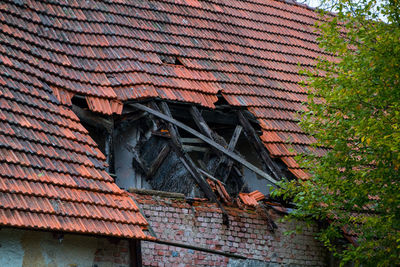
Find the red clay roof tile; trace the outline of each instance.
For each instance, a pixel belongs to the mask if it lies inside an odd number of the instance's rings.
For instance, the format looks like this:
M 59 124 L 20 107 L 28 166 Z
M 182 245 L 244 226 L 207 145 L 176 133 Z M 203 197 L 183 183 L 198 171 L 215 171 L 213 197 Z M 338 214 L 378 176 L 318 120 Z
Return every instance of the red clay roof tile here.
M 303 6 L 278 0 L 187 0 L 178 2 L 169 0 L 137 1 L 83 1 L 25 0 L 23 6 L 7 0 L 0 7 L 0 159 L 0 200 L 0 224 L 27 227 L 129 237 L 146 238 L 142 230 L 145 224 L 134 204 L 113 182 L 105 171 L 104 157 L 72 111 L 68 107 L 74 94 L 84 95 L 91 110 L 107 114 L 121 114 L 123 101 L 156 98 L 193 103 L 214 109 L 219 93 L 232 105 L 249 109 L 259 121 L 263 131 L 262 140 L 273 157 L 281 157 L 295 176 L 305 179 L 308 175 L 299 168 L 293 157 L 298 153 L 312 151 L 309 145 L 315 141 L 312 137 L 306 136 L 297 124 L 299 117 L 297 112 L 305 109 L 301 102 L 306 100 L 306 92 L 297 83 L 303 78 L 299 73 L 299 66 L 310 69 L 319 56 L 331 57 L 319 50 L 313 26 L 318 17 L 316 12 Z M 162 63 L 161 57 L 178 57 L 183 66 Z M 323 147 L 312 150 L 320 155 L 327 151 Z M 244 202 L 252 203 L 255 199 L 246 195 Z
M 239 193 L 239 197 L 244 204 L 251 206 L 257 206 L 258 204 L 257 200 L 252 196 L 248 195 L 250 194 L 244 193 Z

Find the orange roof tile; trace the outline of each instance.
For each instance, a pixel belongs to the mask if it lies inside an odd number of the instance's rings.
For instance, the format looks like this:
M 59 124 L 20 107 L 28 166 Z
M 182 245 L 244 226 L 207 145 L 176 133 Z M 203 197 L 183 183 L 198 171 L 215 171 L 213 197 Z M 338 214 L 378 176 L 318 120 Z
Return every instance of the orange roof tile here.
M 249 193 L 248 195 L 252 197 L 257 201 L 263 200 L 265 198 L 264 193 L 263 195 L 260 191 L 256 190 L 254 191 Z
M 247 193 L 239 193 L 239 197 L 244 204 L 251 206 L 257 206 L 258 204 L 257 200 L 252 196 L 251 196 Z
M 67 98 L 72 98 L 66 89 L 54 90 L 45 81 L 39 82 L 31 75 L 12 67 L 19 67 L 18 60 L 23 60 L 23 54 L 10 65 L 9 60 L 2 58 L 1 69 L 0 101 L 0 225 L 62 231 L 145 239 L 150 237 L 144 231 L 148 225 L 145 219 L 140 213 L 134 201 L 122 190 L 118 188 L 105 170 L 106 166 L 105 158 L 73 112 L 60 103 L 68 104 Z M 114 110 L 120 110 L 120 106 L 114 104 Z
M 136 1 L 107 1 L 33 0 L 15 1 L 5 0 L 0 6 L 0 165 L 1 170 L 0 189 L 4 202 L 0 208 L 0 224 L 145 238 L 141 227 L 145 224 L 133 203 L 115 185 L 105 171 L 104 157 L 68 106 L 75 94 L 84 95 L 91 110 L 108 114 L 121 114 L 123 101 L 157 97 L 170 100 L 193 103 L 213 108 L 220 92 L 230 105 L 245 107 L 256 116 L 263 130 L 262 140 L 273 157 L 281 157 L 294 175 L 305 179 L 307 175 L 292 159 L 297 153 L 307 151 L 314 139 L 304 134 L 297 124 L 298 118 L 296 112 L 303 109 L 301 102 L 306 100 L 306 92 L 297 84 L 302 78 L 298 72 L 298 64 L 310 69 L 318 56 L 326 56 L 318 46 L 313 26 L 319 16 L 313 10 L 297 4 L 275 0 L 194 0 L 177 2 L 170 0 Z M 179 57 L 184 66 L 176 66 L 162 63 L 161 56 Z M 97 207 L 93 214 L 75 212 L 84 208 Z M 24 206 L 20 200 L 28 198 L 39 206 Z M 317 154 L 324 154 L 326 149 L 316 149 Z M 111 222 L 117 227 L 107 227 Z

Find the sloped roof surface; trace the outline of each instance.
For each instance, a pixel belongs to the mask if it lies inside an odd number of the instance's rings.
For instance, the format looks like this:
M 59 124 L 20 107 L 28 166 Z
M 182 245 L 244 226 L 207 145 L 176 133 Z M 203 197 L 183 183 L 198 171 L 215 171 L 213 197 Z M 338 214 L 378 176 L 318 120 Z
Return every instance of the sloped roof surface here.
M 194 103 L 213 108 L 219 92 L 231 105 L 246 107 L 257 117 L 263 130 L 262 140 L 272 156 L 281 158 L 298 178 L 307 177 L 292 158 L 296 153 L 306 151 L 313 139 L 303 133 L 297 124 L 298 119 L 296 112 L 302 109 L 301 102 L 307 99 L 304 90 L 297 84 L 302 78 L 298 73 L 298 63 L 307 68 L 312 66 L 315 59 L 323 54 L 318 47 L 313 27 L 317 17 L 315 12 L 300 5 L 272 0 L 145 0 L 141 1 L 59 0 L 4 0 L 0 4 L 1 132 L 1 164 L 2 216 L 3 224 L 40 226 L 50 228 L 116 234 L 121 229 L 114 225 L 129 226 L 135 231 L 121 235 L 143 236 L 139 226 L 146 223 L 138 213 L 136 207 L 113 183 L 104 170 L 104 158 L 72 112 L 59 103 L 69 105 L 73 94 L 85 95 L 90 109 L 108 114 L 121 113 L 121 101 L 153 97 Z M 163 63 L 161 57 L 177 56 L 184 66 Z
M 28 18 L 33 17 L 45 19 L 41 14 L 21 5 L 22 1 L 16 3 L 2 2 L 0 6 L 1 29 L 0 36 L 0 195 L 0 225 L 62 231 L 143 239 L 150 238 L 143 231 L 147 224 L 134 202 L 125 191 L 118 188 L 106 171 L 105 157 L 80 123 L 76 115 L 56 98 L 52 87 L 73 88 L 78 91 L 114 97 L 113 91 L 102 88 L 97 91 L 97 87 L 85 85 L 73 76 L 70 72 L 58 65 L 49 63 L 57 58 L 51 52 L 56 46 L 37 36 L 52 30 L 41 25 L 41 29 L 32 27 Z M 60 90 L 61 94 L 68 99 L 67 91 Z M 41 7 L 39 3 L 29 3 L 36 7 Z M 67 60 L 65 53 L 60 56 Z M 37 31 L 37 35 L 27 33 Z
M 132 199 L 114 184 L 112 179 L 105 171 L 105 159 L 85 130 L 74 113 L 60 104 L 42 82 L 4 63 L 1 67 L 0 87 L 0 225 L 41 229 L 135 238 L 147 238 L 142 230 L 147 224 Z M 2 54 L 3 62 L 8 59 Z

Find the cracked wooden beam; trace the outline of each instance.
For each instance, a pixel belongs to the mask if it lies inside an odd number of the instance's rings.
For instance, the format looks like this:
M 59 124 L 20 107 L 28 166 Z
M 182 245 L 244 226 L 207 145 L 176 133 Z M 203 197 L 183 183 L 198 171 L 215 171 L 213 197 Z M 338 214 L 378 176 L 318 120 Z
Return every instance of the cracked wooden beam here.
M 209 138 L 215 141 L 216 141 L 215 137 L 213 136 L 212 131 L 209 127 L 204 119 L 201 114 L 199 110 L 195 106 L 191 106 L 190 108 L 190 112 L 193 118 L 193 120 L 203 134 L 207 136 Z
M 220 160 L 219 164 L 218 164 L 216 169 L 217 169 L 218 172 L 218 165 L 222 164 L 226 164 L 226 167 L 221 171 L 223 171 L 221 175 L 220 174 L 220 178 L 222 182 L 226 182 L 227 178 L 228 178 L 232 168 L 233 164 L 233 160 L 232 160 L 228 158 L 224 155 Z M 237 125 L 230 141 L 228 146 L 228 150 L 233 152 L 239 139 L 242 129 L 243 129 L 242 126 L 238 125 Z
M 285 176 L 284 175 L 280 169 L 272 159 L 267 151 L 266 147 L 264 145 L 254 129 L 251 124 L 245 116 L 242 111 L 238 111 L 237 114 L 240 122 L 244 129 L 245 134 L 248 138 L 248 139 L 253 146 L 257 153 L 268 169 L 271 172 L 275 179 L 279 180 L 283 178 Z
M 82 122 L 86 123 L 91 126 L 98 128 L 102 128 L 106 130 L 109 133 L 111 133 L 114 126 L 114 123 L 112 119 L 106 118 L 103 117 L 96 113 L 92 112 L 93 111 L 83 109 L 78 106 L 73 104 L 72 106 L 72 110 Z
M 192 116 L 193 120 L 202 133 L 209 138 L 219 144 L 225 147 L 227 146 L 227 144 L 225 140 L 211 129 L 206 122 L 201 114 L 201 112 L 195 106 L 191 106 L 190 109 L 190 113 Z M 213 150 L 219 157 L 223 156 L 223 153 L 217 149 L 213 149 Z
M 230 144 L 228 145 L 224 138 L 219 135 L 209 127 L 198 108 L 191 105 L 190 112 L 194 120 L 200 131 L 211 139 L 223 146 L 228 148 L 229 151 L 233 151 L 239 138 L 242 127 L 239 125 L 236 126 L 235 131 L 231 140 Z M 233 165 L 233 161 L 225 155 L 225 154 L 218 150 L 215 149 L 219 158 L 217 165 L 211 170 L 211 174 L 215 176 L 215 175 L 219 177 L 221 181 L 225 182 L 230 174 L 231 169 Z
M 152 163 L 148 170 L 147 175 L 148 178 L 152 178 L 153 176 L 157 171 L 168 155 L 170 151 L 170 147 L 167 143 L 166 145 L 164 145 L 154 161 Z
M 179 158 L 201 189 L 209 199 L 217 204 L 223 213 L 223 220 L 224 224 L 229 225 L 228 214 L 220 202 L 217 198 L 210 186 L 199 172 L 198 169 L 188 154 L 184 152 L 182 144 L 179 133 L 176 126 L 172 123 L 168 123 L 168 127 L 170 132 L 171 138 L 172 143 L 175 148 L 177 154 Z M 161 109 L 164 113 L 166 115 L 170 118 L 172 118 L 172 115 L 166 102 L 161 102 Z

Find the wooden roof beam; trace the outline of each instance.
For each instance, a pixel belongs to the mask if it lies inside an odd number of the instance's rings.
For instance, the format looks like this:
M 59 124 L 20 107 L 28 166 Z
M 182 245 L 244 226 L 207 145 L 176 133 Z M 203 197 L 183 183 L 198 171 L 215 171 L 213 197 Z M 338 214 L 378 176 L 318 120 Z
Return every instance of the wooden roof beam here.
M 257 153 L 266 166 L 276 179 L 280 180 L 284 177 L 283 173 L 277 165 L 271 158 L 264 145 L 249 121 L 241 111 L 237 112 L 240 124 L 243 126 L 245 134 L 250 142 L 254 147 Z
M 257 174 L 262 178 L 267 180 L 276 186 L 277 181 L 269 175 L 255 166 L 244 159 L 240 156 L 217 143 L 208 137 L 204 135 L 190 127 L 164 114 L 146 106 L 139 103 L 130 103 L 128 104 L 136 108 L 147 112 L 161 119 L 171 123 L 184 130 L 188 132 L 202 140 L 206 143 L 213 147 L 244 166 Z
M 171 137 L 172 144 L 179 158 L 201 189 L 209 199 L 217 204 L 221 210 L 223 214 L 223 221 L 225 225 L 229 225 L 228 214 L 220 202 L 217 198 L 210 186 L 203 177 L 200 173 L 192 160 L 187 153 L 185 153 L 176 125 L 170 122 L 169 121 L 168 127 Z M 173 119 L 167 103 L 161 101 L 161 109 L 164 113 L 169 119 Z

